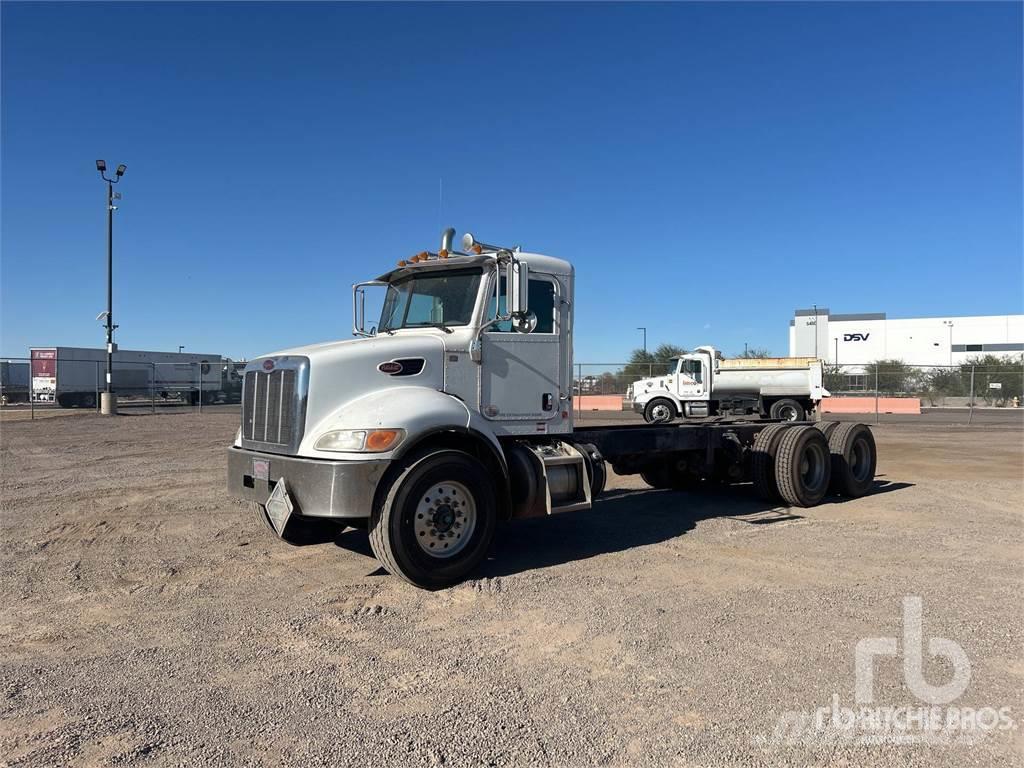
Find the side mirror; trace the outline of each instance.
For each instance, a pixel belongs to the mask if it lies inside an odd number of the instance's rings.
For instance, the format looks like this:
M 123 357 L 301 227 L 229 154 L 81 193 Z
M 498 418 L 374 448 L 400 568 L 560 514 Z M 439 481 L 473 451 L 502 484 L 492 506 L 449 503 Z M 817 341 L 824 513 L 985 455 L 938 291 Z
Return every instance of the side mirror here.
M 528 311 L 528 292 L 529 270 L 526 262 L 512 258 L 508 262 L 506 277 L 508 289 L 507 310 L 513 318 L 523 315 Z
M 512 323 L 513 328 L 516 332 L 526 334 L 532 333 L 536 328 L 538 323 L 538 319 L 536 315 L 533 311 L 528 310 L 518 315 L 514 316 Z

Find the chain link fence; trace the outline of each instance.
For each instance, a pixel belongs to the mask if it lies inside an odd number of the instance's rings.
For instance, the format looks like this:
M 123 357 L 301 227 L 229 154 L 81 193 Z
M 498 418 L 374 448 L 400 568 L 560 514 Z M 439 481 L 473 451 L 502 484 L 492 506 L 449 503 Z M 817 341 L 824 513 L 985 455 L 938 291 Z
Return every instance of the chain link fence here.
M 842 406 L 844 412 L 880 415 L 913 399 L 922 408 L 967 408 L 972 415 L 975 408 L 1016 408 L 1024 398 L 1024 363 L 1007 362 L 999 365 L 922 366 L 891 362 L 860 365 L 823 365 L 823 384 L 832 396 L 824 401 L 823 411 Z M 114 361 L 112 368 L 112 388 L 117 394 L 119 407 L 157 409 L 163 407 L 202 410 L 203 406 L 240 403 L 241 395 L 240 369 L 245 365 L 221 358 L 208 361 L 163 363 Z M 0 361 L 0 403 L 5 407 L 35 408 L 99 408 L 101 395 L 106 385 L 106 360 L 56 360 L 52 376 L 33 376 L 30 358 L 7 358 Z M 674 366 L 671 362 L 653 363 L 575 363 L 571 393 L 577 413 L 628 409 L 627 397 L 632 385 L 641 379 L 674 376 Z
M 1019 408 L 1024 398 L 1024 362 L 1007 362 L 997 365 L 980 365 L 968 363 L 948 366 L 920 366 L 889 361 L 862 365 L 823 365 L 823 386 L 832 394 L 824 403 L 823 411 L 833 407 L 852 413 L 883 414 L 890 408 L 904 404 L 892 403 L 894 399 L 914 400 L 923 408 Z M 627 400 L 632 385 L 645 378 L 669 377 L 675 374 L 673 363 L 575 363 L 573 393 L 578 414 L 598 410 L 616 410 L 614 398 L 621 398 L 621 408 L 629 408 Z
M 155 413 L 158 407 L 186 407 L 201 411 L 204 406 L 241 402 L 241 385 L 240 372 L 245 362 L 236 363 L 225 358 L 213 358 L 207 360 L 191 362 L 146 362 L 114 360 L 111 367 L 111 389 L 117 396 L 119 408 L 146 408 Z M 0 361 L 0 404 L 5 408 L 28 408 L 33 419 L 36 409 L 78 408 L 99 410 L 101 395 L 106 389 L 107 370 L 106 359 L 48 359 L 45 364 L 29 358 L 6 358 Z

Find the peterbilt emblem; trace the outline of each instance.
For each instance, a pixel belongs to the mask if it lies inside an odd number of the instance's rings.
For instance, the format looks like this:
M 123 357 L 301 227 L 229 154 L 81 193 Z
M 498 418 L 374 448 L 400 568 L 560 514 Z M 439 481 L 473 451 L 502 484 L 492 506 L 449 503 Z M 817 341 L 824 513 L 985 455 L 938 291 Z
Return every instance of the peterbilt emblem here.
M 381 362 L 377 367 L 378 371 L 385 374 L 394 375 L 401 373 L 403 369 L 403 365 L 396 361 Z
M 871 333 L 845 333 L 844 336 L 844 341 L 867 341 Z
M 272 359 L 268 359 L 263 362 L 262 366 L 265 371 L 271 371 L 274 367 L 274 362 Z

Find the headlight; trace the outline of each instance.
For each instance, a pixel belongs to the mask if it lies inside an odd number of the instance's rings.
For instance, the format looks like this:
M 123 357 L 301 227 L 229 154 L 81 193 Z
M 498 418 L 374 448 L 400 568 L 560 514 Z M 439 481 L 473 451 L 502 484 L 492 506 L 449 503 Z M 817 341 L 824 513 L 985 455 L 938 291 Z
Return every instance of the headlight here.
M 398 429 L 377 429 L 373 430 L 342 430 L 327 432 L 316 441 L 314 448 L 318 450 L 344 452 L 382 452 L 387 451 L 397 446 L 405 436 L 404 430 Z

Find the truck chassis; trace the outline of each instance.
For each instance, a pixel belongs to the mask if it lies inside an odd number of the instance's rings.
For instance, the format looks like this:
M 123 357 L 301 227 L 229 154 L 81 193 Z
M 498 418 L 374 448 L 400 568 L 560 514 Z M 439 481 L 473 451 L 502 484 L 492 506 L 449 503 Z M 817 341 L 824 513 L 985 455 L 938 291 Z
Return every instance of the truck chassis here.
M 873 484 L 877 452 L 871 430 L 863 424 L 830 422 L 809 423 L 724 420 L 698 424 L 613 426 L 577 428 L 569 435 L 500 438 L 502 455 L 471 435 L 445 431 L 421 442 L 407 454 L 373 470 L 363 481 L 376 489 L 370 493 L 372 504 L 359 519 L 304 515 L 301 498 L 290 500 L 285 520 L 276 520 L 262 501 L 273 495 L 279 480 L 272 475 L 261 481 L 245 474 L 249 453 L 235 449 L 228 467 L 231 494 L 251 499 L 256 517 L 269 529 L 294 545 L 322 538 L 325 528 L 348 525 L 367 526 L 372 550 L 388 571 L 419 587 L 436 590 L 463 580 L 485 558 L 499 521 L 588 509 L 604 489 L 608 465 L 620 475 L 639 474 L 655 489 L 691 490 L 751 482 L 761 498 L 782 505 L 812 507 L 829 494 L 855 498 L 868 492 Z

